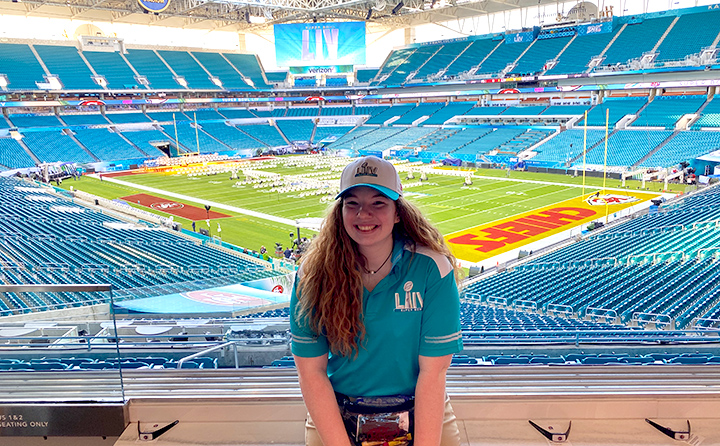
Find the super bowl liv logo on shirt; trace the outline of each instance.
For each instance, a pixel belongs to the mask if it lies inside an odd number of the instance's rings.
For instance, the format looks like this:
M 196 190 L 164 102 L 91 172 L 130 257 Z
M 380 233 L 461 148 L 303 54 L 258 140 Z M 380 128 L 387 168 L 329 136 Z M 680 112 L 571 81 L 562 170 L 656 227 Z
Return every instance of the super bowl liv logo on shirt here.
M 400 293 L 395 293 L 395 305 L 396 303 L 395 311 L 399 311 L 403 312 L 408 311 L 422 311 L 423 307 L 423 300 L 420 292 L 413 292 L 413 281 L 408 281 L 403 285 L 403 289 L 405 292 L 404 300 L 401 300 Z

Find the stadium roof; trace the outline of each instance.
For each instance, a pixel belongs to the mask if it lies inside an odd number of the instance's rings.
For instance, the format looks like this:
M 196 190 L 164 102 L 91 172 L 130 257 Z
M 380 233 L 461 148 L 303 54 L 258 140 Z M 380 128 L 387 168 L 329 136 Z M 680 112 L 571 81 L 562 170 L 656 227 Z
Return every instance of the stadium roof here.
M 332 21 L 342 21 L 353 20 L 379 24 L 392 29 L 490 14 L 503 11 L 545 5 L 556 5 L 558 0 L 250 0 L 171 0 L 162 12 L 154 13 L 146 11 L 137 0 L 0 0 L 0 14 L 11 14 L 93 21 L 115 22 L 199 29 L 221 29 L 251 32 L 276 24 L 293 22 Z

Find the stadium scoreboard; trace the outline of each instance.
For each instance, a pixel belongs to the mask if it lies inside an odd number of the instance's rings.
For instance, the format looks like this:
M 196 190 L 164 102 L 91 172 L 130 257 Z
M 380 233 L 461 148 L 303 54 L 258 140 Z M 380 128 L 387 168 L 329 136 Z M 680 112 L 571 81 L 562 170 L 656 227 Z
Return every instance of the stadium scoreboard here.
M 330 22 L 324 23 L 286 24 L 274 25 L 275 46 L 276 54 L 276 65 L 283 67 L 315 67 L 322 68 L 333 67 L 337 68 L 336 72 L 341 72 L 341 66 L 364 65 L 366 60 L 365 47 L 365 22 Z

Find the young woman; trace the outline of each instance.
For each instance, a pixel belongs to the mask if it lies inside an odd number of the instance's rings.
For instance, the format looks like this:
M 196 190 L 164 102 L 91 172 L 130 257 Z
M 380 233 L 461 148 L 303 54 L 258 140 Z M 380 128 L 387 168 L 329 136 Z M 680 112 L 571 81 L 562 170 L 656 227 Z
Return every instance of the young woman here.
M 377 157 L 365 157 L 350 163 L 342 173 L 338 198 L 302 262 L 291 298 L 292 349 L 298 371 L 301 389 L 309 414 L 306 426 L 306 445 L 347 446 L 370 440 L 388 441 L 410 432 L 404 438 L 418 446 L 459 445 L 460 435 L 445 390 L 446 373 L 452 354 L 462 351 L 455 260 L 438 232 L 413 205 L 403 199 L 400 179 L 393 165 Z M 398 416 L 382 417 L 373 414 L 391 411 Z M 383 432 L 391 432 L 391 438 L 380 438 Z

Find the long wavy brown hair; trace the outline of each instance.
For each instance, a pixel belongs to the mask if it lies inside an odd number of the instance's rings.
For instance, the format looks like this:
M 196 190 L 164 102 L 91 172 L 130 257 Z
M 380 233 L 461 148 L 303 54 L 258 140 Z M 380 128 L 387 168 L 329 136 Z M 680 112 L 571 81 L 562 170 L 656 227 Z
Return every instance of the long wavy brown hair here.
M 298 288 L 298 304 L 295 316 L 298 321 L 306 321 L 311 331 L 326 336 L 332 353 L 346 356 L 356 356 L 365 334 L 363 319 L 363 284 L 359 266 L 366 261 L 357 246 L 344 229 L 342 217 L 343 200 L 339 199 L 332 206 L 323 226 L 306 254 L 302 257 Z M 456 281 L 460 280 L 460 272 L 455 258 L 450 251 L 440 233 L 422 214 L 416 206 L 401 197 L 394 202 L 400 221 L 394 225 L 393 238 L 411 245 L 413 251 L 416 246 L 424 246 L 447 257 L 453 266 Z

